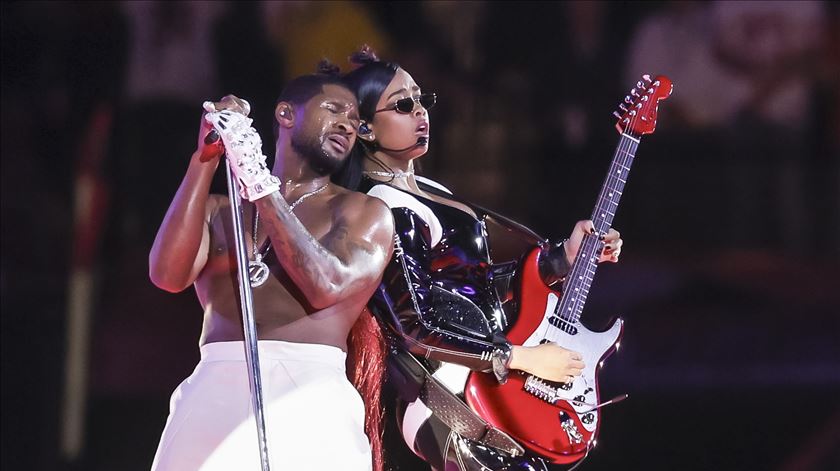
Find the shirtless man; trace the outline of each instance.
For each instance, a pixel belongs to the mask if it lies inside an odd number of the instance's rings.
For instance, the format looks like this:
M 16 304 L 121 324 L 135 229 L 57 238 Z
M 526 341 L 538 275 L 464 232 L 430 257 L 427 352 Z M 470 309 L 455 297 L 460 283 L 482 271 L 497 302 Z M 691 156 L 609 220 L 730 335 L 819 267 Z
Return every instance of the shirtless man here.
M 198 132 L 198 143 L 185 176 L 167 212 L 150 253 L 150 277 L 159 288 L 176 293 L 194 285 L 205 316 L 200 340 L 201 360 L 192 375 L 177 388 L 172 397 L 169 416 L 151 469 L 156 470 L 261 470 L 256 427 L 251 406 L 240 310 L 233 228 L 228 197 L 208 194 L 212 178 L 220 163 L 221 145 L 204 144 L 215 123 L 243 190 L 243 222 L 250 261 L 266 262 L 268 278 L 260 285 L 259 268 L 252 269 L 253 301 L 258 337 L 268 448 L 273 469 L 371 469 L 371 451 L 363 429 L 365 412 L 361 398 L 344 374 L 348 334 L 377 285 L 392 251 L 393 224 L 388 208 L 379 200 L 330 184 L 329 177 L 348 155 L 355 141 L 358 118 L 356 97 L 333 74 L 321 73 L 295 78 L 283 91 L 275 109 L 277 134 L 275 164 L 270 173 L 265 165 L 259 137 L 250 126 L 248 103 L 230 95 L 209 107 Z

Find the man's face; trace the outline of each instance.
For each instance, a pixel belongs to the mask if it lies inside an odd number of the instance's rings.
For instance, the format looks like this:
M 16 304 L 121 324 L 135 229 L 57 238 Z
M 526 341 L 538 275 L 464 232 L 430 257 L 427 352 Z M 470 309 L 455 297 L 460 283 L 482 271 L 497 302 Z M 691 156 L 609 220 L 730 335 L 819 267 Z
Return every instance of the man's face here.
M 328 175 L 337 171 L 350 152 L 355 142 L 359 120 L 356 97 L 347 89 L 339 85 L 329 84 L 322 87 L 322 92 L 312 97 L 296 115 L 296 122 L 292 131 L 291 144 L 293 149 L 304 158 L 308 160 L 312 169 L 322 175 Z

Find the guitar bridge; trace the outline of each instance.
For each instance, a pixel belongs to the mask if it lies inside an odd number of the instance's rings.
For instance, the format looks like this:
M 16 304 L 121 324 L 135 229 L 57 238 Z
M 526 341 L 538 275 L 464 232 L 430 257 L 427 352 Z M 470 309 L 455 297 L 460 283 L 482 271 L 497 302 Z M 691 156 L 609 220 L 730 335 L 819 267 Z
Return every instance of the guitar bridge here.
M 524 389 L 529 393 L 551 404 L 556 403 L 560 398 L 556 388 L 547 383 L 543 380 L 535 376 L 530 375 L 526 380 L 524 384 Z

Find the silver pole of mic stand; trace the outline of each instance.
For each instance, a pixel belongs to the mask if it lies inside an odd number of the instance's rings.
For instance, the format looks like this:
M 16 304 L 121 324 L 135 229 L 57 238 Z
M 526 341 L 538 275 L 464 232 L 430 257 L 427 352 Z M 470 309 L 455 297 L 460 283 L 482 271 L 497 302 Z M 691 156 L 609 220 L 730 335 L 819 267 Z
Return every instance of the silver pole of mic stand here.
M 234 227 L 241 304 L 246 357 L 253 410 L 256 421 L 262 471 L 270 471 L 267 442 L 266 438 L 259 356 L 257 344 L 258 339 L 255 322 L 252 295 L 249 274 L 247 248 L 244 238 L 244 232 L 242 218 L 242 208 L 239 190 L 239 183 L 232 173 L 229 160 L 226 166 L 228 186 L 228 193 L 231 205 L 232 219 Z

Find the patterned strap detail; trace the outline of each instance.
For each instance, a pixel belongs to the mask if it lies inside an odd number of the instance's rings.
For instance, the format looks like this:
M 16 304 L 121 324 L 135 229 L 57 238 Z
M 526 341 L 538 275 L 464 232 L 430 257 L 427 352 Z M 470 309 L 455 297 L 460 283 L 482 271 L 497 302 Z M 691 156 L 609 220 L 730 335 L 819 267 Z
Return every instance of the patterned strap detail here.
M 425 380 L 420 393 L 420 398 L 438 418 L 454 431 L 463 437 L 488 445 L 506 452 L 514 456 L 520 456 L 524 454 L 524 448 L 516 442 L 508 435 L 489 424 L 476 414 L 462 401 L 441 384 L 421 365 L 424 372 Z M 415 362 L 420 363 L 414 357 L 406 353 L 399 353 L 410 357 Z

